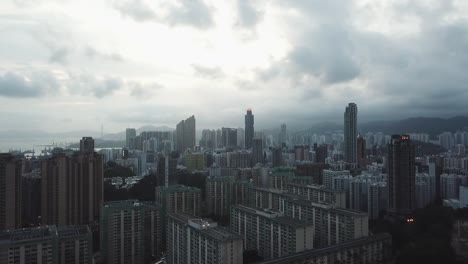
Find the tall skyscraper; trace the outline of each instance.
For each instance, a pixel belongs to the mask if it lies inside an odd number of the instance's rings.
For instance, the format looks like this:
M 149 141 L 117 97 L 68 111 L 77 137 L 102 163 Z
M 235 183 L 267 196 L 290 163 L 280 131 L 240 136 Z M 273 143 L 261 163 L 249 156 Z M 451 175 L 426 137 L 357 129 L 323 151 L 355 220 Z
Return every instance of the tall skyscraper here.
M 344 117 L 344 134 L 345 160 L 347 163 L 351 163 L 355 164 L 358 162 L 357 157 L 357 115 L 358 109 L 356 103 L 349 103 L 345 110 Z
M 22 176 L 22 223 L 27 225 L 30 224 L 36 225 L 40 223 L 41 209 L 41 179 L 39 173 L 29 173 Z
M 287 144 L 288 139 L 287 132 L 287 128 L 286 124 L 282 124 L 281 127 L 279 135 L 279 145 Z
M 190 148 L 191 149 L 195 148 L 196 142 L 196 120 L 194 116 L 192 114 L 192 116 L 186 119 L 179 122 L 176 127 L 176 148 L 179 153 L 184 153 L 186 149 Z
M 139 202 L 136 200 L 127 200 L 123 201 L 106 202 L 102 208 L 101 216 L 101 247 L 104 263 L 110 264 L 117 263 L 149 263 L 159 257 L 161 252 L 161 234 L 162 228 L 160 218 L 160 207 L 154 203 L 148 202 Z
M 224 228 L 218 227 L 216 222 L 186 214 L 176 213 L 168 215 L 167 236 L 167 257 L 168 263 L 189 264 L 199 264 L 203 263 L 207 264 L 230 263 L 243 263 L 243 249 L 242 238 Z
M 76 152 L 71 155 L 63 153 L 59 153 L 42 162 L 41 167 L 41 193 L 42 225 L 70 225 L 89 224 L 99 220 L 99 215 L 103 200 L 103 156 L 93 152 Z
M 222 130 L 222 145 L 227 148 L 236 148 L 237 146 L 237 129 L 233 128 L 227 128 L 223 127 Z
M 131 150 L 135 149 L 135 139 L 137 135 L 136 134 L 136 129 L 132 128 L 127 128 L 126 131 L 126 147 Z
M 415 183 L 416 168 L 415 161 L 415 148 L 408 135 L 393 135 L 388 145 L 388 166 L 387 170 L 388 174 L 388 186 L 389 204 L 388 209 L 389 213 L 393 215 L 404 216 L 409 214 L 414 210 L 416 205 L 415 196 L 416 196 Z
M 283 160 L 283 156 L 282 158 L 283 153 L 282 152 L 282 148 L 280 147 L 273 147 L 271 151 L 272 153 L 272 167 L 278 167 L 282 166 Z
M 388 205 L 387 184 L 386 182 L 375 182 L 368 185 L 368 201 L 367 199 L 368 206 L 368 211 L 369 219 L 378 219 L 381 212 L 386 210 Z
M 325 163 L 327 158 L 328 158 L 328 146 L 326 145 L 322 145 L 318 146 L 317 144 L 314 144 L 315 158 L 315 163 L 319 163 L 323 164 Z
M 8 153 L 0 154 L 0 230 L 20 228 L 22 221 L 22 175 L 24 168 L 24 163 L 22 159 L 19 159 Z
M 360 168 L 365 168 L 367 164 L 366 151 L 366 142 L 365 138 L 360 135 L 359 135 L 357 139 L 357 155 L 358 163 Z
M 194 116 L 192 114 L 192 116 L 186 119 L 184 123 L 184 143 L 185 149 L 189 148 L 193 150 L 196 145 L 196 120 Z
M 252 146 L 252 141 L 254 137 L 254 114 L 253 116 L 252 111 L 249 107 L 249 109 L 247 109 L 247 113 L 245 116 L 245 147 L 246 149 L 250 149 Z
M 261 138 L 255 138 L 253 139 L 252 148 L 252 152 L 253 164 L 254 166 L 259 163 L 263 163 L 264 162 L 263 151 L 263 142 Z
M 178 181 L 177 174 L 177 167 L 178 159 L 170 155 L 160 155 L 158 159 L 157 172 L 158 175 L 160 179 L 160 183 L 159 186 L 165 186 L 167 187 L 171 185 L 176 185 Z
M 94 139 L 91 137 L 83 137 L 80 141 L 80 152 L 83 153 L 93 153 L 95 148 Z

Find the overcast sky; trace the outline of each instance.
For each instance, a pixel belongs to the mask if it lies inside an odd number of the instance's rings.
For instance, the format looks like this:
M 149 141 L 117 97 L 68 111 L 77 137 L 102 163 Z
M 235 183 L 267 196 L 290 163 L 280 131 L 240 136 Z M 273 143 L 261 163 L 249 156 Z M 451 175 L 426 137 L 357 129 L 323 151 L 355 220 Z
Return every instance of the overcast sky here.
M 50 131 L 99 130 L 102 122 L 107 132 L 149 124 L 174 126 L 178 121 L 193 114 L 197 117 L 197 127 L 243 126 L 245 110 L 251 106 L 256 117 L 256 125 L 266 127 L 279 126 L 281 122 L 306 127 L 313 123 L 325 121 L 342 122 L 344 107 L 349 102 L 357 102 L 360 120 L 390 119 L 419 116 L 449 116 L 468 113 L 468 0 L 413 0 L 401 1 L 379 0 L 254 0 L 1 0 L 0 6 L 0 129 L 36 128 Z

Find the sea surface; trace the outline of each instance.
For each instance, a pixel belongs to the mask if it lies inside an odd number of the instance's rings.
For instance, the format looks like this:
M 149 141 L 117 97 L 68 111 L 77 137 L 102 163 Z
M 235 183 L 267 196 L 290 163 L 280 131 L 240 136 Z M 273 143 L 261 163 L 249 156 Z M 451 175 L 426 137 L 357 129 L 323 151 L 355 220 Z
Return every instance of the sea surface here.
M 73 143 L 78 143 L 81 138 L 77 137 L 75 138 L 0 138 L 0 152 L 8 152 L 11 150 L 22 150 L 20 151 L 33 150 L 38 151 L 50 148 L 57 147 L 65 147 Z

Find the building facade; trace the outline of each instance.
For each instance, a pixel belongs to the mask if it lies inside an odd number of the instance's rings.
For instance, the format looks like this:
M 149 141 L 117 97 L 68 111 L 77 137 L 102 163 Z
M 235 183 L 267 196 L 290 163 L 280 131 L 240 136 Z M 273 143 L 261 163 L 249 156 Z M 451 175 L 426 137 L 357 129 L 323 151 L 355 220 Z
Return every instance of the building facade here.
M 356 103 L 349 103 L 345 110 L 344 117 L 344 148 L 345 160 L 347 163 L 351 163 L 355 164 L 358 162 L 357 157 L 357 115 L 358 109 Z
M 410 214 L 416 207 L 416 197 L 415 178 L 416 174 L 415 155 L 415 148 L 408 135 L 393 135 L 388 145 L 388 154 L 387 152 L 388 161 L 387 170 L 389 198 L 389 203 L 388 210 L 390 214 L 404 216 Z
M 103 203 L 103 156 L 94 152 L 83 149 L 71 155 L 63 153 L 59 153 L 48 159 L 43 161 L 41 165 L 41 196 L 42 225 L 75 225 L 88 224 L 99 221 L 100 209 Z
M 312 185 L 293 184 L 288 184 L 288 189 L 289 193 L 294 194 L 305 197 L 306 199 L 316 203 L 329 203 L 337 207 L 346 208 L 346 192 L 332 189 L 329 189 L 322 185 L 318 185 L 310 184 Z
M 223 263 L 238 264 L 243 264 L 243 254 L 242 237 L 232 233 L 226 229 L 218 227 L 216 223 L 206 219 L 202 219 L 186 214 L 174 213 L 168 215 L 167 228 L 167 252 L 166 256 L 168 263 L 189 264 L 216 264 Z
M 248 108 L 247 113 L 245 116 L 245 139 L 244 137 L 245 143 L 245 148 L 248 149 L 252 148 L 252 141 L 254 137 L 254 116 L 251 109 L 249 109 Z
M 282 197 L 280 205 L 280 211 L 290 217 L 314 224 L 314 247 L 325 247 L 368 236 L 368 215 L 365 213 L 347 209 L 335 208 L 331 204 L 316 203 L 297 197 L 291 195 L 288 197 Z
M 0 230 L 20 228 L 22 223 L 22 176 L 24 169 L 24 163 L 21 158 L 17 158 L 10 154 L 6 153 L 0 155 Z
M 319 249 L 310 250 L 273 260 L 260 262 L 264 264 L 330 264 L 345 263 L 349 264 L 378 263 L 386 263 L 391 261 L 393 257 L 392 246 L 392 238 L 389 234 L 381 233 L 373 236 L 362 238 Z
M 265 260 L 278 258 L 293 254 L 307 250 L 313 249 L 313 243 L 314 229 L 312 224 L 297 220 L 290 217 L 285 217 L 283 213 L 273 211 L 266 209 L 248 207 L 240 205 L 235 205 L 231 211 L 231 231 L 243 237 L 244 239 L 244 250 L 256 250 L 259 256 L 263 257 Z
M 0 264 L 28 264 L 32 263 L 51 264 L 92 264 L 92 234 L 90 230 L 87 226 L 69 226 L 57 227 L 52 225 L 39 227 L 4 231 L 0 233 Z
M 161 250 L 162 227 L 160 213 L 160 207 L 154 203 L 146 202 L 139 202 L 135 200 L 125 200 L 105 203 L 102 208 L 100 225 L 101 239 L 101 249 L 104 262 L 110 264 L 119 263 L 123 264 L 128 263 L 147 263 L 155 259 L 160 256 Z

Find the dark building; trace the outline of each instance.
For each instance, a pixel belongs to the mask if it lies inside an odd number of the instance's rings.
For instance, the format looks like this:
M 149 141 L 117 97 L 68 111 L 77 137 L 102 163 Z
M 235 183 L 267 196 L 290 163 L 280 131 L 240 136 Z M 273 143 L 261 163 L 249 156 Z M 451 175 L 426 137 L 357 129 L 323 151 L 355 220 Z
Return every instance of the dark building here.
M 89 224 L 99 220 L 100 209 L 103 203 L 103 156 L 93 152 L 88 153 L 84 152 L 76 152 L 72 154 L 57 153 L 42 162 L 41 167 L 41 213 L 43 225 L 72 225 Z
M 251 109 L 249 109 L 248 108 L 247 113 L 245 116 L 245 148 L 248 149 L 252 148 L 252 143 L 254 136 L 254 116 Z
M 171 155 L 165 155 L 167 156 L 160 155 L 159 158 L 157 170 L 157 173 L 160 180 L 159 186 L 169 186 L 176 185 L 178 182 L 177 173 L 177 169 L 178 159 L 174 157 Z
M 254 138 L 252 144 L 252 155 L 253 165 L 255 165 L 259 163 L 263 163 L 264 162 L 263 157 L 263 142 L 261 138 Z
M 33 174 L 29 174 L 22 177 L 22 213 L 23 225 L 32 225 L 34 226 L 40 224 L 38 217 L 41 215 L 41 179 L 38 174 L 37 176 Z
M 323 145 L 317 146 L 317 144 L 314 144 L 315 158 L 315 163 L 325 163 L 328 156 L 328 147 L 327 145 Z
M 323 183 L 323 172 L 324 170 L 329 168 L 328 164 L 319 163 L 311 164 L 313 163 L 309 163 L 307 164 L 298 164 L 296 167 L 296 176 L 304 176 L 311 177 L 314 184 L 318 184 L 322 185 Z
M 233 128 L 224 128 L 223 126 L 222 131 L 222 146 L 226 147 L 227 148 L 236 148 L 237 146 L 237 129 Z
M 127 128 L 126 131 L 126 147 L 131 150 L 135 149 L 135 139 L 137 135 L 136 134 L 136 130 L 133 128 Z
M 139 150 L 143 150 L 143 140 L 141 136 L 137 136 L 134 138 L 134 142 L 135 148 L 133 149 Z
M 287 132 L 287 128 L 286 124 L 282 124 L 281 127 L 279 135 L 279 145 L 281 146 L 285 146 L 287 145 L 288 137 Z
M 2 153 L 0 156 L 0 230 L 21 228 L 22 200 L 22 175 L 24 168 L 24 163 L 22 158 L 18 158 L 8 153 Z
M 416 206 L 415 199 L 415 176 L 416 172 L 415 161 L 415 147 L 412 143 L 408 135 L 393 135 L 390 142 L 388 144 L 388 161 L 387 165 L 389 201 L 388 211 L 390 215 L 403 216 L 408 215 L 412 213 Z
M 101 245 L 101 250 L 103 259 L 105 264 L 122 263 L 152 263 L 161 255 L 161 235 L 163 227 L 161 224 L 160 206 L 152 202 L 140 202 L 136 200 L 122 200 L 122 201 L 106 202 L 102 208 L 100 223 Z
M 295 160 L 298 161 L 303 161 L 304 159 L 304 146 L 302 145 L 296 145 L 295 147 L 294 145 L 295 156 Z
M 85 153 L 93 153 L 95 148 L 95 146 L 94 139 L 91 137 L 83 137 L 80 141 L 80 152 Z
M 281 167 L 283 162 L 282 152 L 282 148 L 280 147 L 273 147 L 272 150 L 272 167 Z
M 359 168 L 364 168 L 367 166 L 366 147 L 366 142 L 365 138 L 360 135 L 359 135 L 357 139 L 357 156 Z
M 356 103 L 349 103 L 345 110 L 344 117 L 344 148 L 345 160 L 347 163 L 351 163 L 356 164 L 357 162 L 357 115 L 358 109 Z
M 188 149 L 192 149 L 195 147 L 196 143 L 195 141 L 196 137 L 196 121 L 194 116 L 192 114 L 192 116 L 186 119 L 179 122 L 176 127 L 176 148 L 179 153 L 183 153 Z

